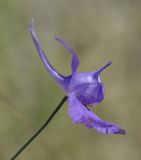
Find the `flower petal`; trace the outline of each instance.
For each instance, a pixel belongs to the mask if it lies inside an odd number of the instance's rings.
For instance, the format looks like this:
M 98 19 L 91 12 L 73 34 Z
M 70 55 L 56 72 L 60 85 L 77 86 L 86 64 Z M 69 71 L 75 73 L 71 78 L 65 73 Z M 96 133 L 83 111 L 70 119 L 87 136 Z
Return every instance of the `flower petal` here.
M 122 129 L 117 125 L 113 124 L 109 122 L 107 122 L 101 119 L 97 116 L 90 110 L 79 101 L 75 96 L 71 95 L 70 95 L 68 100 L 69 104 L 69 114 L 72 119 L 74 123 L 81 123 L 85 124 L 86 127 L 90 128 L 94 128 L 99 132 L 106 134 L 125 134 L 125 131 Z
M 72 70 L 72 74 L 75 74 L 79 64 L 79 60 L 77 55 L 75 51 L 68 45 L 70 44 L 68 44 L 63 40 L 58 37 L 55 37 L 55 40 L 59 41 L 62 45 L 63 44 L 64 47 L 71 53 L 72 57 L 72 61 L 71 66 Z
M 94 105 L 100 103 L 104 98 L 104 85 L 101 83 L 97 83 L 93 84 L 85 84 L 81 86 L 83 87 L 79 87 L 77 90 L 77 95 L 78 99 L 82 102 L 81 103 L 89 105 Z M 83 92 L 82 90 L 83 88 Z
M 65 88 L 65 83 L 66 85 L 65 78 L 65 77 L 58 73 L 49 62 L 44 52 L 45 51 L 43 51 L 37 36 L 35 32 L 33 21 L 33 19 L 29 25 L 29 29 L 31 33 L 31 35 L 37 50 L 42 61 L 45 67 L 54 79 L 61 84 L 62 87 Z
M 112 64 L 112 62 L 110 60 L 109 62 L 99 69 L 99 70 L 93 73 L 96 75 L 98 75 L 104 70 Z

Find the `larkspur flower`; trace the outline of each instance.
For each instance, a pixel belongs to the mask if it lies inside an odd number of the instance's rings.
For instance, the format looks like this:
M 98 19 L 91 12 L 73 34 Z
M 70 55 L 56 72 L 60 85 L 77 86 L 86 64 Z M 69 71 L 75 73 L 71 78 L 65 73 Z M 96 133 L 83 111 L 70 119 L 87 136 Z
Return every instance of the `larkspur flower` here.
M 45 67 L 48 71 L 50 74 L 56 81 L 64 90 L 67 94 L 68 98 L 69 109 L 68 109 L 70 117 L 74 123 L 80 123 L 85 124 L 86 127 L 90 128 L 94 128 L 99 132 L 107 134 L 125 134 L 125 130 L 121 129 L 119 126 L 103 120 L 101 119 L 93 112 L 90 109 L 91 106 L 94 106 L 99 103 L 104 99 L 104 86 L 100 78 L 100 75 L 102 71 L 106 69 L 110 64 L 111 66 L 111 61 L 110 61 L 104 66 L 96 71 L 83 73 L 78 73 L 77 70 L 79 64 L 79 60 L 76 53 L 75 52 L 65 41 L 57 37 L 54 38 L 63 45 L 68 51 L 71 55 L 72 57 L 71 66 L 72 74 L 66 77 L 58 73 L 54 68 L 49 62 L 41 46 L 37 36 L 34 29 L 33 20 L 30 24 L 29 28 L 35 45 L 41 59 Z

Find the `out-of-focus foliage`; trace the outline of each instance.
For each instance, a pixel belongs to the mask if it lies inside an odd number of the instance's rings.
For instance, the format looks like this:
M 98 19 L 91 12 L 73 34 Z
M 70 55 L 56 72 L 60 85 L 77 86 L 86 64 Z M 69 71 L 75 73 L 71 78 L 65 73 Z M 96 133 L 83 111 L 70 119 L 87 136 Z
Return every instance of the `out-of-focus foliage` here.
M 31 0 L 20 1 L 16 0 L 0 0 L 0 159 L 5 160 L 10 158 L 40 126 L 43 123 L 60 100 L 64 94 L 45 70 L 37 54 L 28 30 L 28 24 L 32 17 L 35 19 L 36 30 L 48 58 L 58 70 L 66 75 L 70 73 L 70 57 L 66 50 L 53 40 L 53 36 L 57 35 L 69 42 L 79 55 L 81 64 L 78 71 L 86 71 L 95 70 L 104 64 L 109 60 L 113 60 L 113 65 L 102 74 L 102 78 L 105 83 L 106 89 L 106 96 L 104 101 L 95 109 L 98 115 L 105 119 L 119 124 L 128 131 L 126 136 L 106 136 L 98 133 L 94 130 L 87 129 L 81 125 L 74 125 L 68 116 L 67 111 L 67 104 L 62 108 L 44 132 L 19 156 L 19 160 L 24 160 L 28 159 L 32 160 L 45 160 L 49 159 L 58 160 L 70 160 L 74 159 L 81 160 L 90 160 L 94 159 L 107 160 L 141 160 L 141 140 L 140 136 L 141 132 L 140 122 L 141 112 L 141 96 L 141 73 L 140 75 L 141 62 L 141 1 L 137 0 L 78 0 L 74 1 L 64 0 L 39 0 L 41 1 Z

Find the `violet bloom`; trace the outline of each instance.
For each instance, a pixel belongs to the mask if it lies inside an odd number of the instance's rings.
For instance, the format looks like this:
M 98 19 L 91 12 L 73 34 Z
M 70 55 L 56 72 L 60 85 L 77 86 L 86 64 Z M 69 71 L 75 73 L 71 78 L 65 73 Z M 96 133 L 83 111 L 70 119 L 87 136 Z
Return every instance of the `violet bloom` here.
M 67 94 L 68 98 L 69 110 L 69 114 L 71 118 L 74 123 L 80 123 L 85 124 L 86 127 L 90 128 L 94 128 L 99 132 L 107 134 L 125 134 L 125 130 L 121 129 L 119 126 L 103 120 L 101 119 L 93 112 L 90 109 L 91 106 L 94 106 L 99 103 L 104 99 L 104 86 L 99 76 L 100 76 L 101 72 L 106 69 L 110 64 L 111 66 L 111 62 L 108 62 L 107 64 L 96 71 L 80 73 L 76 72 L 79 64 L 79 60 L 76 53 L 75 52 L 65 41 L 57 37 L 54 38 L 63 45 L 68 51 L 71 54 L 72 58 L 71 66 L 72 74 L 66 77 L 58 73 L 49 62 L 44 52 L 41 47 L 40 43 L 35 32 L 33 24 L 33 21 L 32 21 L 29 28 L 35 45 L 43 64 L 50 74 L 56 81 L 64 90 Z

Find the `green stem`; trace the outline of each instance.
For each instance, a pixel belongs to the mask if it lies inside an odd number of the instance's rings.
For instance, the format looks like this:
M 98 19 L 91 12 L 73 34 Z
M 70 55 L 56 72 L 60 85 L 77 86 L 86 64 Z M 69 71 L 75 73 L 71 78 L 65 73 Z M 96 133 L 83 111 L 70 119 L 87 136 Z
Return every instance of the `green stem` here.
M 58 111 L 62 106 L 64 103 L 68 98 L 66 95 L 65 97 L 63 97 L 61 101 L 52 113 L 47 120 L 41 127 L 42 128 L 38 129 L 36 133 L 22 146 L 15 154 L 10 160 L 15 160 L 20 154 L 33 140 L 43 131 L 46 126 L 47 128 L 47 126 L 52 119 Z

